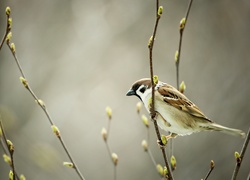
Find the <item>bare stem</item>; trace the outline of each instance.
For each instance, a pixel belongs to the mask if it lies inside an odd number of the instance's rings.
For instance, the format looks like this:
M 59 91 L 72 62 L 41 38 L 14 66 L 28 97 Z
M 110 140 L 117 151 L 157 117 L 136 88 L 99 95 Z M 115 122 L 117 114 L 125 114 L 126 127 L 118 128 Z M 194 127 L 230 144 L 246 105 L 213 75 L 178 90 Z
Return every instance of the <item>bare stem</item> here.
M 150 109 L 151 117 L 151 118 L 153 121 L 155 129 L 155 131 L 157 135 L 158 141 L 161 142 L 161 137 L 157 123 L 157 122 L 155 119 L 156 114 L 155 109 L 155 93 L 154 95 L 155 84 L 153 80 L 154 73 L 153 72 L 153 50 L 154 42 L 158 25 L 159 21 L 161 17 L 162 16 L 158 14 L 159 4 L 159 0 L 156 0 L 156 10 L 157 8 L 156 15 L 156 20 L 153 33 L 152 38 L 150 38 L 150 41 L 148 46 L 149 48 L 150 69 L 150 73 L 152 88 L 152 105 Z M 169 165 L 165 150 L 163 147 L 161 150 L 162 152 L 165 164 L 166 167 L 168 171 L 168 175 L 170 180 L 173 179 L 173 178 L 170 166 Z
M 58 137 L 58 138 L 62 146 L 68 157 L 73 165 L 73 166 L 76 171 L 76 172 L 81 180 L 85 180 L 85 179 L 79 169 L 77 165 L 73 159 L 62 137 Z M 16 52 L 11 49 L 11 47 L 10 43 L 7 43 L 8 46 L 14 58 L 20 72 L 23 78 L 26 79 L 26 77 L 18 59 L 16 55 Z M 37 104 L 41 107 L 45 114 L 51 125 L 51 126 L 55 124 L 54 123 L 45 105 L 44 105 L 40 103 Z M 32 89 L 28 83 L 26 87 L 26 88 L 35 100 L 37 103 L 39 100 L 38 98 Z
M 235 167 L 232 177 L 232 180 L 236 180 L 236 178 L 237 176 L 242 162 L 247 148 L 250 138 L 250 127 L 249 129 L 243 145 L 242 148 L 240 155 L 240 161 L 237 161 Z

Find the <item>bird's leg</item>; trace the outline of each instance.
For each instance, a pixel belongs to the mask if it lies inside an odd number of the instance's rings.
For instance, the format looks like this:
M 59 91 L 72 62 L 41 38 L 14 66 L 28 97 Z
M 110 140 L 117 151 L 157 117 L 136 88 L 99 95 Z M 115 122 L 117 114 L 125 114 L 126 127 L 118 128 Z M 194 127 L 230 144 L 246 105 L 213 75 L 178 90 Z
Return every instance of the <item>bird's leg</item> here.
M 167 141 L 172 138 L 175 138 L 179 135 L 178 134 L 172 133 L 170 134 L 166 136 L 165 136 L 167 140 Z

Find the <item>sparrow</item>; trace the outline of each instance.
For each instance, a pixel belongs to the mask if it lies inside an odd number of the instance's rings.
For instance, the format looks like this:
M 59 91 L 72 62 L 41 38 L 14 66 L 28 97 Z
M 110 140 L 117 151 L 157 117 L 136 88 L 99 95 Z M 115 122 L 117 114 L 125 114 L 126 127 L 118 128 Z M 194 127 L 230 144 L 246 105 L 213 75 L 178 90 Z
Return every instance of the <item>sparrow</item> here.
M 191 101 L 187 97 L 172 86 L 166 83 L 158 81 L 158 82 L 155 86 L 154 92 L 155 94 L 155 109 L 156 115 L 154 119 L 156 120 L 159 127 L 164 130 L 171 133 L 166 137 L 167 139 L 174 138 L 178 136 L 182 136 L 189 135 L 196 132 L 207 131 L 217 131 L 232 135 L 239 136 L 243 138 L 245 137 L 245 133 L 240 130 L 226 127 L 218 124 L 214 122 L 204 115 L 202 111 Z M 135 95 L 142 101 L 147 111 L 150 113 L 150 109 L 152 104 L 152 86 L 150 78 L 144 78 L 135 82 L 127 93 L 126 96 L 131 96 Z

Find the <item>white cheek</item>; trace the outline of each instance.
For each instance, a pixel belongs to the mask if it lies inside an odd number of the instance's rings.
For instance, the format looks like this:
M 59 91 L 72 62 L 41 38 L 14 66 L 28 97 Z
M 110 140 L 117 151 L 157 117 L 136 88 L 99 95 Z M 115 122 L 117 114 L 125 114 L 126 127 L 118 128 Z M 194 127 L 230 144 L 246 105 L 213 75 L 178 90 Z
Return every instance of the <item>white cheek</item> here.
M 140 92 L 140 96 L 144 104 L 144 105 L 148 112 L 149 112 L 148 103 L 148 102 L 152 95 L 151 92 L 152 92 L 151 89 L 148 89 L 143 93 Z

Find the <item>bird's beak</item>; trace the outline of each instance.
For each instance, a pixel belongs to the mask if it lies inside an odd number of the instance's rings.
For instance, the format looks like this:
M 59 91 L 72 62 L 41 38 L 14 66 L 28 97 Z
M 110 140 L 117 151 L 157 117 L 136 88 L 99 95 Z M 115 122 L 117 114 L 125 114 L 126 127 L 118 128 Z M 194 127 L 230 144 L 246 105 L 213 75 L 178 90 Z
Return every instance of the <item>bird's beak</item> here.
M 136 94 L 133 89 L 131 89 L 127 92 L 126 96 L 129 96 L 136 95 Z

